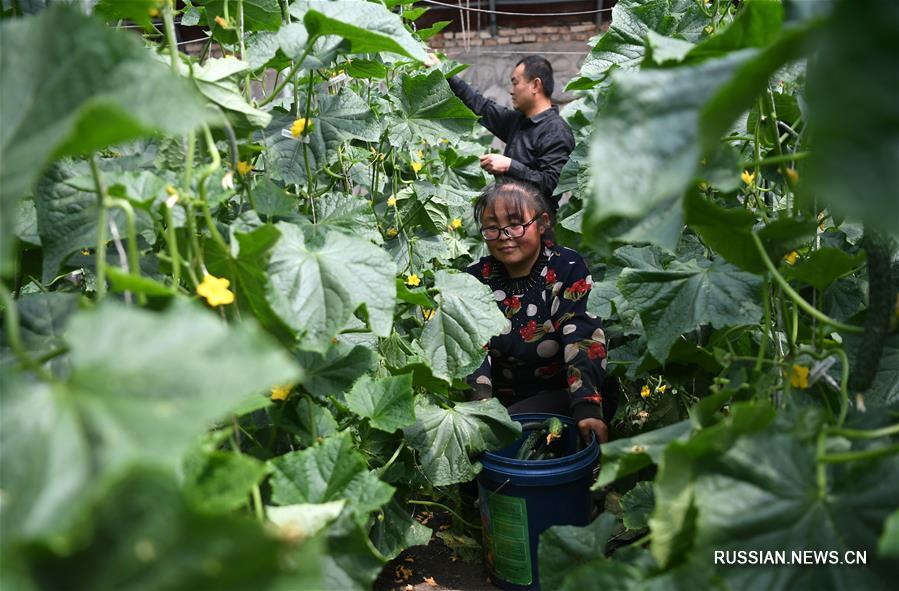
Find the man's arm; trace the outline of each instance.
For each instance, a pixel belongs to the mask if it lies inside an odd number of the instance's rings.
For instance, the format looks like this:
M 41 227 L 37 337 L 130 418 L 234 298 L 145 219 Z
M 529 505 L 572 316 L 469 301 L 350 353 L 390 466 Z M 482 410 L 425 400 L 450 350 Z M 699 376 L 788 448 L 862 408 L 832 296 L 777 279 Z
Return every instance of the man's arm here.
M 564 133 L 553 132 L 544 146 L 540 146 L 541 152 L 537 160 L 535 167 L 531 168 L 519 161 L 512 159 L 508 171 L 504 173 L 510 177 L 535 184 L 544 195 L 551 196 L 557 184 L 561 171 L 574 147 L 574 140 L 570 133 Z
M 483 96 L 458 76 L 452 76 L 448 81 L 450 87 L 456 95 L 468 108 L 481 117 L 480 123 L 504 142 L 508 142 L 508 136 L 514 122 L 519 115 L 516 111 L 499 105 L 494 101 Z

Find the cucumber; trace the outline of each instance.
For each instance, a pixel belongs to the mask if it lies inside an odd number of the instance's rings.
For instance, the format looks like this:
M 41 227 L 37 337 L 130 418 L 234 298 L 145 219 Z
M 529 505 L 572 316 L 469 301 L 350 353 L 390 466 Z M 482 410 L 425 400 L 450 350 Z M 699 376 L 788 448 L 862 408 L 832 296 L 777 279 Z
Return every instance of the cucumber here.
M 549 447 L 552 442 L 560 438 L 565 427 L 564 423 L 557 417 L 551 417 L 541 422 L 530 422 L 522 424 L 523 431 L 530 431 L 519 448 L 515 456 L 516 460 L 534 460 L 549 459 Z
M 516 453 L 515 459 L 520 460 L 524 460 L 529 459 L 529 457 L 533 452 L 534 446 L 539 439 L 541 434 L 540 430 L 534 430 L 526 437 Z
M 564 425 L 560 419 L 556 417 L 550 417 L 545 421 L 544 426 L 546 433 L 546 444 L 548 445 L 553 441 L 561 437 Z

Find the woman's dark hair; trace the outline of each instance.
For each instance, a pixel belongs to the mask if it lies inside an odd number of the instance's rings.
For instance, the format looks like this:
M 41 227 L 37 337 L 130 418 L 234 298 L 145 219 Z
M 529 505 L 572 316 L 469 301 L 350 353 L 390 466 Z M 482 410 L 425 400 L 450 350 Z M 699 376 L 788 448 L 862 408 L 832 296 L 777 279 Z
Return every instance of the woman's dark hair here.
M 549 61 L 542 56 L 530 55 L 520 60 L 515 66 L 524 64 L 524 71 L 529 81 L 539 77 L 543 87 L 544 94 L 547 98 L 551 98 L 554 88 L 553 70 Z
M 524 210 L 529 209 L 536 215 L 547 213 L 549 217 L 548 224 L 540 226 L 544 228 L 543 239 L 554 240 L 553 227 L 555 223 L 555 217 L 554 212 L 536 185 L 524 181 L 512 180 L 504 180 L 487 186 L 480 195 L 474 204 L 473 212 L 476 223 L 480 224 L 482 216 L 486 210 L 494 206 L 495 202 L 500 198 L 504 199 L 507 205 L 507 210 L 510 216 L 516 216 L 522 222 L 526 222 Z

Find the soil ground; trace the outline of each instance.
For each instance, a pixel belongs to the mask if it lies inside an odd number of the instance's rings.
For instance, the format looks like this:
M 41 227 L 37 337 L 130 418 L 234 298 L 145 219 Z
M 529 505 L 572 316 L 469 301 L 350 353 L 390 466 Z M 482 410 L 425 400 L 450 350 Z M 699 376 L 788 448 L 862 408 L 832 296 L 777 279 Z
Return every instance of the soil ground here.
M 424 523 L 435 531 L 428 545 L 411 547 L 401 553 L 398 557 L 386 564 L 373 586 L 374 591 L 497 591 L 499 588 L 490 583 L 488 573 L 480 560 L 469 562 L 462 560 L 458 554 L 444 543 L 436 534 L 448 525 L 451 520 L 449 514 L 436 512 Z

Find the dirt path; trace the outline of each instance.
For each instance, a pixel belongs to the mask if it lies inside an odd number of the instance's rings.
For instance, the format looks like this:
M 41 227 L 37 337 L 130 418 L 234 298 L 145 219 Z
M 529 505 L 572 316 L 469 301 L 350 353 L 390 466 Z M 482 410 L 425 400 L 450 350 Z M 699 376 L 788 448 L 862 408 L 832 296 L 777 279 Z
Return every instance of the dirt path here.
M 403 552 L 395 559 L 386 564 L 373 586 L 374 591 L 497 591 L 498 587 L 490 583 L 487 571 L 479 559 L 475 562 L 466 562 L 440 539 L 436 534 L 451 521 L 448 514 L 435 514 L 425 523 L 435 531 L 428 545 L 412 547 Z

